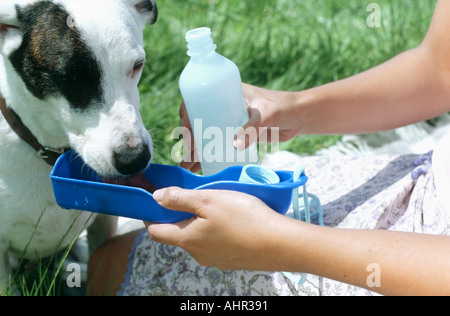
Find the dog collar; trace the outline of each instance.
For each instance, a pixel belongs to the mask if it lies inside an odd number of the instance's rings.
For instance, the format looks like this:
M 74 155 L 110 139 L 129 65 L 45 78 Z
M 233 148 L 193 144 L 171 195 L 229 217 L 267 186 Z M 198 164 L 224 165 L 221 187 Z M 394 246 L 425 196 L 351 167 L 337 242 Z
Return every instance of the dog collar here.
M 2 95 L 0 93 L 0 110 L 2 114 L 10 126 L 17 135 L 37 152 L 37 156 L 44 160 L 48 164 L 53 167 L 59 157 L 71 148 L 64 148 L 56 149 L 41 145 L 35 136 L 31 132 L 23 123 L 21 119 L 11 108 L 7 107 L 6 102 Z

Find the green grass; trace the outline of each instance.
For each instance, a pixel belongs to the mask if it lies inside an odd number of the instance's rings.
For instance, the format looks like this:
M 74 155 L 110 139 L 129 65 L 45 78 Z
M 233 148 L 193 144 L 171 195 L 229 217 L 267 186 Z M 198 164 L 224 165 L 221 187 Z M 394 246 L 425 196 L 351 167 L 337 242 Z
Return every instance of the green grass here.
M 422 40 L 428 28 L 436 1 L 424 0 L 376 1 L 380 5 L 382 24 L 380 28 L 368 28 L 366 21 L 370 13 L 366 11 L 368 4 L 375 1 L 346 0 L 190 0 L 159 0 L 160 17 L 158 23 L 146 30 L 145 35 L 148 59 L 140 86 L 141 94 L 142 114 L 147 128 L 151 130 L 155 141 L 155 162 L 174 164 L 170 157 L 171 148 L 177 141 L 171 139 L 171 131 L 179 125 L 178 110 L 181 98 L 178 88 L 178 79 L 188 60 L 184 35 L 187 30 L 206 25 L 212 29 L 218 52 L 232 60 L 238 65 L 244 82 L 272 89 L 298 91 L 341 79 L 363 71 L 383 62 L 403 51 L 417 46 Z M 304 154 L 312 154 L 318 149 L 333 145 L 339 136 L 301 136 L 281 146 L 281 149 Z
M 61 238 L 60 242 L 55 246 L 55 250 L 51 256 L 47 258 L 40 258 L 36 253 L 36 259 L 31 260 L 24 257 L 32 257 L 28 249 L 33 239 L 42 218 L 46 210 L 43 211 L 36 224 L 35 229 L 18 259 L 18 263 L 10 277 L 10 283 L 8 287 L 0 292 L 0 296 L 12 296 L 19 294 L 22 296 L 60 296 L 67 287 L 66 282 L 61 276 L 63 266 L 72 248 L 80 235 L 85 228 L 92 216 L 87 219 L 75 238 L 70 243 L 65 249 L 60 250 L 62 241 L 66 238 L 78 218 L 72 224 Z

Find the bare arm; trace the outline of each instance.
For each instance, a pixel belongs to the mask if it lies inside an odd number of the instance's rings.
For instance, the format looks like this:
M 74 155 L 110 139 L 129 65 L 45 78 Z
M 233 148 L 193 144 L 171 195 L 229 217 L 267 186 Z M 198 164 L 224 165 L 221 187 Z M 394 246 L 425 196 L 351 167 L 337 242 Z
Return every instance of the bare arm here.
M 302 134 L 352 134 L 373 132 L 391 129 L 407 125 L 438 116 L 450 110 L 449 102 L 450 96 L 450 83 L 444 73 L 437 65 L 425 44 L 415 49 L 402 54 L 380 66 L 350 78 L 338 82 L 313 89 L 298 94 L 298 98 L 300 121 L 298 125 Z
M 294 220 L 276 213 L 256 198 L 235 192 L 221 191 L 194 191 L 172 188 L 155 192 L 155 198 L 161 205 L 170 209 L 187 211 L 196 214 L 195 218 L 174 225 L 156 224 L 147 225 L 150 236 L 156 241 L 184 248 L 201 264 L 226 270 L 285 271 L 310 273 L 355 285 L 384 294 L 395 295 L 450 295 L 450 237 L 440 237 L 409 233 L 402 233 L 377 230 L 347 230 L 315 226 Z M 371 273 L 366 269 L 373 263 L 380 267 L 380 287 L 371 288 L 367 280 Z
M 307 226 L 301 223 L 290 223 L 292 229 L 289 233 L 305 242 L 310 239 L 309 248 L 306 243 L 301 247 L 293 245 L 289 246 L 291 253 L 297 257 L 291 260 L 291 264 L 297 263 L 297 267 L 303 266 L 305 271 L 354 285 L 387 295 L 450 295 L 450 238 L 448 237 L 395 232 L 380 230 L 345 230 L 311 226 Z M 373 263 L 379 270 L 379 287 L 372 287 L 368 279 L 373 270 L 369 269 Z M 287 271 L 292 270 L 293 266 L 286 267 Z M 285 253 L 283 260 L 289 261 Z
M 304 91 L 294 93 L 286 92 L 277 92 L 246 85 L 244 89 L 250 110 L 250 121 L 245 128 L 278 127 L 281 132 L 280 140 L 283 141 L 300 134 L 348 134 L 367 133 L 395 128 L 432 118 L 450 111 L 450 39 L 449 33 L 450 25 L 450 2 L 443 0 L 438 2 L 436 12 L 426 37 L 419 47 L 404 53 L 375 68 L 346 79 Z M 257 140 L 252 139 L 250 143 Z

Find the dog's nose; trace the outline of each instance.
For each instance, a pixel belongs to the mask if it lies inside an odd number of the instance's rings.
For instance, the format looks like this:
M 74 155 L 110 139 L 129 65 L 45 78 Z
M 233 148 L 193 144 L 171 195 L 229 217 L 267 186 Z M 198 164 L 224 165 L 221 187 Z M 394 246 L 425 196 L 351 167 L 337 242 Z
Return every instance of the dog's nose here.
M 113 151 L 113 160 L 115 168 L 123 175 L 132 175 L 144 170 L 147 166 L 151 158 L 151 154 L 149 149 L 147 145 L 142 144 L 133 148 L 126 146 L 122 146 L 117 149 Z

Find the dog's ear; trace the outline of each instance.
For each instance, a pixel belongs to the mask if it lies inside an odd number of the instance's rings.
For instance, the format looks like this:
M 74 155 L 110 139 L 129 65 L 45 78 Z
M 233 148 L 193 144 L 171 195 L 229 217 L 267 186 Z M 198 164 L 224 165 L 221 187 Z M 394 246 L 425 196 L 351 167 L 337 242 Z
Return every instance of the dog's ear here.
M 18 29 L 19 27 L 18 14 L 18 10 L 16 6 L 13 2 L 14 1 L 2 1 L 0 4 L 0 36 L 4 36 L 11 29 Z
M 151 25 L 156 23 L 158 16 L 158 9 L 157 5 L 156 0 L 132 0 L 133 3 L 137 11 L 143 16 L 145 23 L 147 23 Z

